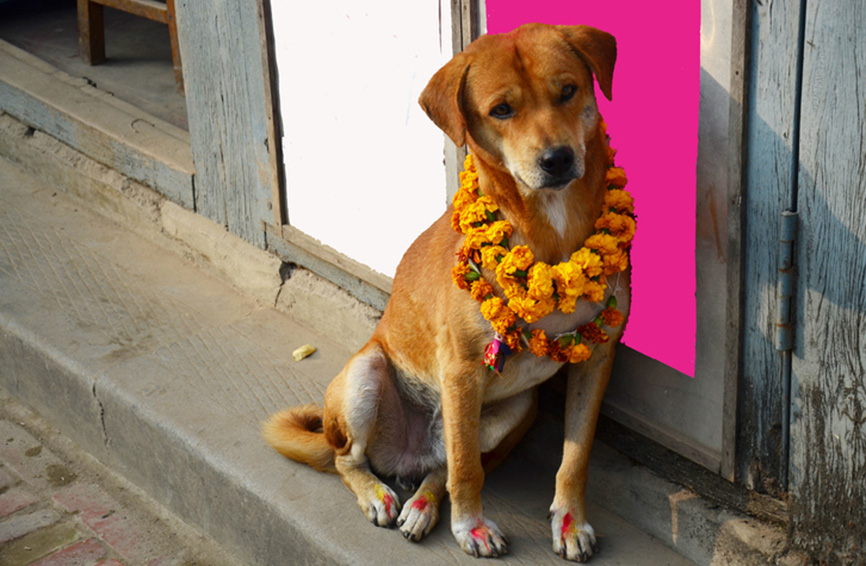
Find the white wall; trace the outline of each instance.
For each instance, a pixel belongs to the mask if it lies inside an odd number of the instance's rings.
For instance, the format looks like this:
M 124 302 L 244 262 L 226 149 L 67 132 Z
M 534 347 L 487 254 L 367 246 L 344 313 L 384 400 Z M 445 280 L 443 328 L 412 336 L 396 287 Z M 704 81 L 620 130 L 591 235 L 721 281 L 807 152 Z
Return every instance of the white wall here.
M 416 101 L 433 73 L 450 58 L 450 14 L 447 2 L 443 8 L 443 38 L 440 43 L 440 13 L 438 1 L 410 2 L 403 0 L 330 0 L 326 2 L 291 2 L 279 0 L 272 3 L 279 87 L 289 223 L 335 249 L 387 275 L 392 276 L 402 254 L 415 237 L 443 212 L 446 204 L 442 133 L 431 123 Z

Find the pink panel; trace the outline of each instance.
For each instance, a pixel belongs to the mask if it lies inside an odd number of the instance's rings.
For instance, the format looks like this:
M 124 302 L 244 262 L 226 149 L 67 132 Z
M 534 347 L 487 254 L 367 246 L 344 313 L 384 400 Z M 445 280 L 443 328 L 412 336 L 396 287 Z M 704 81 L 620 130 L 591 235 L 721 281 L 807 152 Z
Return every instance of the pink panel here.
M 699 94 L 700 1 L 678 0 L 662 3 L 643 0 L 589 1 L 535 0 L 531 2 L 508 0 L 486 0 L 488 33 L 504 33 L 526 22 L 591 25 L 609 32 L 617 38 L 618 55 L 613 84 L 613 102 L 608 102 L 598 90 L 599 107 L 607 123 L 613 146 L 618 149 L 617 164 L 625 168 L 629 179 L 628 187 L 635 199 L 639 226 L 632 250 L 633 277 L 633 306 L 624 341 L 627 345 L 687 375 L 694 376 L 696 315 L 695 292 L 695 242 L 696 170 Z

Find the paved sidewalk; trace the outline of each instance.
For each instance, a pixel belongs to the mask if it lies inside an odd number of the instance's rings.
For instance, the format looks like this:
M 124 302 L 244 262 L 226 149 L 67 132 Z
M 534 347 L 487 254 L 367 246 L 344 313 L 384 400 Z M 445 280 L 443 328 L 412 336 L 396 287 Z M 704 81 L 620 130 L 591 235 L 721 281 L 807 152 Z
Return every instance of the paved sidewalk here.
M 7 566 L 136 566 L 228 566 L 237 564 L 212 542 L 185 525 L 77 447 L 35 414 L 0 392 L 0 564 Z

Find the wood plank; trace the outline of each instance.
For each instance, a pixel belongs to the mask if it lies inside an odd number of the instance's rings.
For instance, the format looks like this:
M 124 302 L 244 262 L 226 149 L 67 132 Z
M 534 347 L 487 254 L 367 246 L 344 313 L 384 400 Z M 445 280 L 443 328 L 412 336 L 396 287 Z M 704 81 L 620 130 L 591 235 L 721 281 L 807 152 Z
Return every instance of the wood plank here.
M 287 225 L 280 227 L 266 224 L 268 249 L 278 254 L 284 261 L 296 264 L 307 269 L 344 289 L 356 298 L 383 312 L 391 293 L 391 278 L 381 274 L 333 249 L 297 229 Z
M 31 55 L 5 42 L 0 41 L 0 109 L 49 134 L 101 163 L 151 187 L 177 203 L 191 208 L 193 204 L 193 167 L 188 133 L 89 85 L 85 80 L 73 78 Z
M 795 543 L 811 551 L 822 562 L 860 565 L 866 552 L 866 197 L 866 40 L 861 27 L 866 18 L 866 5 L 860 0 L 808 2 L 804 52 L 798 209 L 801 229 L 798 241 L 798 291 L 796 316 L 803 328 L 797 337 L 793 361 L 791 475 L 790 499 Z
M 201 3 L 193 0 L 176 0 L 179 42 L 184 59 L 184 75 L 193 158 L 196 166 L 196 211 L 221 224 L 248 242 L 264 248 L 265 236 L 262 222 L 273 222 L 272 179 L 268 140 L 268 121 L 262 51 L 263 43 L 259 28 L 259 3 L 239 0 L 214 0 L 203 10 Z
M 168 12 L 166 3 L 153 0 L 79 0 L 85 1 L 91 4 L 97 4 L 119 10 L 155 21 L 161 23 L 167 23 L 168 19 Z
M 797 81 L 797 43 L 800 15 L 800 2 L 774 2 L 770 3 L 752 3 L 751 71 L 749 101 L 744 247 L 746 253 L 744 271 L 744 344 L 741 382 L 739 386 L 739 436 L 737 446 L 738 480 L 750 489 L 780 497 L 784 448 L 782 443 L 784 362 L 774 342 L 777 317 L 776 286 L 781 212 L 793 206 L 793 144 Z

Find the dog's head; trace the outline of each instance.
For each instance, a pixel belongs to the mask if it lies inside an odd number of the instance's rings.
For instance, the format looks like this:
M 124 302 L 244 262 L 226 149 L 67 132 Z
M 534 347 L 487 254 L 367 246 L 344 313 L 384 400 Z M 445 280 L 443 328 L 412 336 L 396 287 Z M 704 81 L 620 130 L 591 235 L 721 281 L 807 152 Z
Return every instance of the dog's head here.
M 552 26 L 540 24 L 527 24 L 507 34 L 484 36 L 474 42 L 436 73 L 418 100 L 431 119 L 459 146 L 468 143 L 473 151 L 492 165 L 507 170 L 523 190 L 560 189 L 585 175 L 586 139 L 597 130 L 599 118 L 594 91 L 593 73 L 605 97 L 611 98 L 612 78 L 616 55 L 616 41 L 610 34 L 588 26 Z

